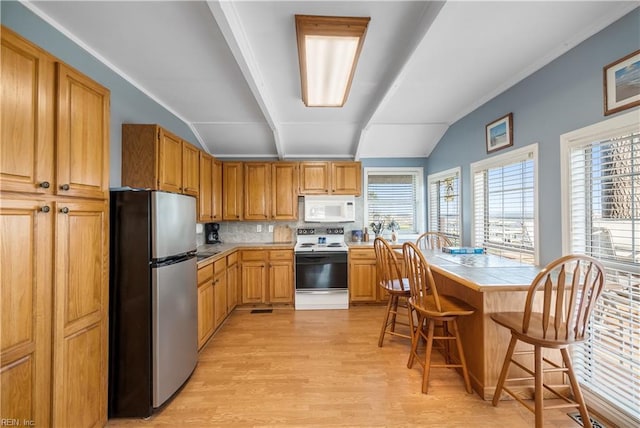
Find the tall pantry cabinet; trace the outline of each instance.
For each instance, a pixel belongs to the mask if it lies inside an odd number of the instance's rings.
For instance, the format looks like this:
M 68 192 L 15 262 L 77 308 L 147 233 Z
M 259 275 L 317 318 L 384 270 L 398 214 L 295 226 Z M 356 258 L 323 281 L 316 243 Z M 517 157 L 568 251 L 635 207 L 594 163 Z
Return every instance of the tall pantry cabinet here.
M 0 404 L 3 420 L 16 420 L 22 425 L 91 427 L 105 425 L 107 420 L 108 258 L 109 108 L 109 91 L 3 26 L 1 32 L 0 81 L 2 89 L 0 100 L 0 297 Z

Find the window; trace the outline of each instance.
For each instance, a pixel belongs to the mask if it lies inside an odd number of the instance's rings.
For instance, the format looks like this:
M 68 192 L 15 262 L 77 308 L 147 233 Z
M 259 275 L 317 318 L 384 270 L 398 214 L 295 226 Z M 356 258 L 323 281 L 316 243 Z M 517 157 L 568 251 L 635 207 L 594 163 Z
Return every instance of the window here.
M 424 229 L 424 219 L 423 215 L 424 209 L 423 172 L 423 168 L 365 168 L 365 194 L 364 209 L 365 227 L 375 220 L 381 219 L 387 222 L 394 220 L 399 224 L 399 235 L 416 235 Z
M 457 245 L 461 245 L 461 209 L 460 186 L 460 168 L 458 167 L 428 176 L 429 202 L 429 230 L 443 233 L 448 237 Z
M 640 125 L 637 111 L 562 136 L 563 251 L 588 254 L 602 261 L 607 269 L 606 286 L 594 310 L 589 329 L 589 338 L 586 344 L 573 349 L 574 364 L 589 405 L 621 426 L 638 426 L 640 422 Z
M 471 164 L 473 184 L 472 192 L 473 210 L 472 242 L 474 246 L 485 248 L 488 253 L 494 254 L 534 265 L 537 261 L 537 199 L 536 195 L 537 183 L 537 143 L 523 148 Z

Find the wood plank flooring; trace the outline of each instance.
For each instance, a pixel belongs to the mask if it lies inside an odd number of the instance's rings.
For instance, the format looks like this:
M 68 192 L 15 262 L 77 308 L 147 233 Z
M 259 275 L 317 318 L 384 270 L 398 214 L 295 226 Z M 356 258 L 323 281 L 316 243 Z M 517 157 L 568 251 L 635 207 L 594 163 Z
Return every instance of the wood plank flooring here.
M 408 340 L 394 337 L 386 339 L 383 349 L 377 346 L 378 334 L 384 310 L 382 306 L 360 306 L 345 310 L 319 311 L 296 311 L 289 309 L 274 309 L 273 313 L 251 314 L 249 310 L 238 309 L 233 312 L 201 353 L 198 365 L 189 382 L 168 406 L 148 420 L 111 419 L 108 427 L 150 426 L 213 427 L 349 426 L 354 427 L 471 427 L 488 426 L 516 428 L 533 427 L 534 415 L 514 401 L 504 401 L 496 408 L 476 394 L 465 393 L 462 377 L 450 369 L 432 369 L 429 394 L 425 395 L 420 392 L 422 369 L 417 362 L 412 370 L 406 367 L 409 350 Z M 546 411 L 545 427 L 570 428 L 580 427 L 562 411 Z

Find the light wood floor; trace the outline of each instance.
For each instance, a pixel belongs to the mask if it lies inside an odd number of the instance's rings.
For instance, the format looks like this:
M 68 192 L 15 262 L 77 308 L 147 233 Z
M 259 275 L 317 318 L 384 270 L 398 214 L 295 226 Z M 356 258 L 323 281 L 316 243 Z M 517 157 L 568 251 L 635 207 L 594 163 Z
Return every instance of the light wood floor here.
M 402 426 L 445 427 L 495 427 L 504 428 L 533 427 L 534 415 L 514 401 L 504 401 L 496 408 L 476 394 L 470 395 L 465 392 L 461 376 L 451 369 L 432 369 L 429 395 L 420 394 L 421 368 L 417 363 L 411 371 L 406 366 L 410 343 L 401 338 L 385 339 L 384 348 L 377 348 L 377 340 L 384 307 L 360 307 L 347 310 L 311 311 L 275 310 L 271 313 L 252 314 L 247 310 L 238 309 L 230 316 L 201 353 L 198 365 L 189 382 L 168 406 L 148 420 L 121 419 L 109 420 L 108 427 L 135 426 L 185 426 L 196 427 L 219 426 L 231 427 L 330 426 L 375 427 Z M 563 411 L 546 411 L 545 427 L 579 427 Z

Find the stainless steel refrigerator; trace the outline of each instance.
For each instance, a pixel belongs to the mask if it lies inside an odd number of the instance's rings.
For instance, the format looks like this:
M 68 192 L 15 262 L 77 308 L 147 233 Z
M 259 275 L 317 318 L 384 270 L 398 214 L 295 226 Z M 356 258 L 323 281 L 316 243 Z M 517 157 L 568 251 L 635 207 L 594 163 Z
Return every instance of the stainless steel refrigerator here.
M 197 316 L 196 215 L 196 200 L 190 196 L 157 191 L 137 190 L 111 191 L 110 228 L 110 309 L 109 376 L 109 417 L 147 417 L 169 400 L 189 378 L 197 363 Z

